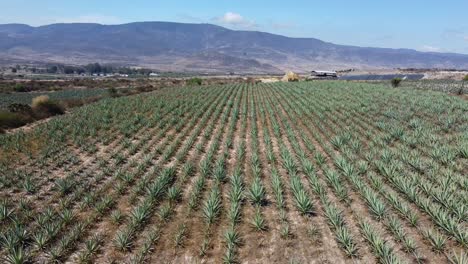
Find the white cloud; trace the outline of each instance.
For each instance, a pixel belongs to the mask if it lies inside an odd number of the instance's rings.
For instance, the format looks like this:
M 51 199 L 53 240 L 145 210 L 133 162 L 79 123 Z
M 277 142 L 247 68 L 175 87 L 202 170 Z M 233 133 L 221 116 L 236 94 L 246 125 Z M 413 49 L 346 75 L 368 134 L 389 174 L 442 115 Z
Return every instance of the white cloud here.
M 223 25 L 232 26 L 238 28 L 250 29 L 258 27 L 256 23 L 252 20 L 247 19 L 240 15 L 241 14 L 230 12 L 226 12 L 223 16 L 214 18 L 213 20 L 218 23 Z

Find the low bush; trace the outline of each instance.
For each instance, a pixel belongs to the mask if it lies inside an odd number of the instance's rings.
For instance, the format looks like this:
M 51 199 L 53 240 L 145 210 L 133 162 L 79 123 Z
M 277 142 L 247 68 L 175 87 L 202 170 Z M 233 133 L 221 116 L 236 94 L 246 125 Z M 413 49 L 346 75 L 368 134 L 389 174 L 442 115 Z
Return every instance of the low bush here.
M 198 85 L 198 86 L 202 85 L 203 81 L 201 78 L 192 78 L 188 80 L 187 79 L 186 84 L 190 86 L 194 86 Z
M 468 73 L 467 76 L 466 74 L 462 80 L 462 84 L 459 88 L 457 92 L 458 95 L 463 95 L 465 92 L 465 88 L 466 84 L 468 81 Z
M 19 127 L 25 125 L 28 121 L 26 117 L 20 114 L 8 112 L 9 111 L 0 111 L 0 129 L 6 129 Z
M 16 92 L 26 92 L 30 91 L 26 88 L 26 86 L 20 83 L 18 83 L 14 86 L 13 90 Z
M 400 78 L 393 78 L 391 81 L 392 87 L 399 87 L 402 81 L 402 79 Z
M 65 113 L 65 111 L 63 107 L 58 103 L 51 100 L 50 100 L 48 96 L 43 95 L 33 98 L 32 103 L 32 107 L 36 116 L 36 118 L 44 118 L 56 115 L 60 115 Z
M 110 97 L 118 97 L 118 92 L 116 88 L 111 88 L 107 90 Z
M 136 89 L 138 93 L 140 93 L 152 91 L 154 90 L 154 87 L 151 85 L 146 85 L 144 86 L 138 86 Z
M 42 106 L 40 105 L 46 104 L 50 100 L 49 96 L 45 95 L 40 95 L 42 96 L 38 96 L 32 99 L 32 108 L 36 108 Z
M 33 112 L 32 107 L 26 104 L 17 103 L 13 103 L 8 106 L 8 111 L 14 113 L 16 113 L 24 115 L 31 116 L 33 115 Z

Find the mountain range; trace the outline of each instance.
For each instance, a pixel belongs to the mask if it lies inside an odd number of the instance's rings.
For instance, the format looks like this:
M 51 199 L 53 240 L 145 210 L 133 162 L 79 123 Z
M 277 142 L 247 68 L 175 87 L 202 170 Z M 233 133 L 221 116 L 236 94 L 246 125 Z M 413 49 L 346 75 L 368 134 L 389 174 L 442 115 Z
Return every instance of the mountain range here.
M 97 62 L 117 64 L 124 66 L 138 66 L 152 68 L 163 71 L 228 72 L 255 73 L 275 73 L 290 70 L 304 72 L 315 69 L 382 68 L 449 68 L 468 69 L 468 55 L 451 53 L 421 52 L 409 49 L 399 49 L 360 47 L 335 44 L 312 38 L 292 38 L 263 32 L 232 30 L 212 24 L 194 24 L 163 22 L 138 22 L 120 25 L 106 25 L 86 23 L 55 24 L 36 27 L 20 24 L 8 24 L 0 25 L 0 64 L 25 63 L 61 63 L 75 65 Z

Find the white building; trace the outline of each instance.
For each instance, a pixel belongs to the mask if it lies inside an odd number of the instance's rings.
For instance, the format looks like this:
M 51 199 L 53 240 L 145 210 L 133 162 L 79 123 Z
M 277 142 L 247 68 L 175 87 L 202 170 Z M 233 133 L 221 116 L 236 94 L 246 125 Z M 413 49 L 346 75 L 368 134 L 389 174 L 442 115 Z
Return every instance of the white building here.
M 333 78 L 337 77 L 337 73 L 334 71 L 324 71 L 316 70 L 311 72 L 311 76 L 320 77 L 333 77 Z

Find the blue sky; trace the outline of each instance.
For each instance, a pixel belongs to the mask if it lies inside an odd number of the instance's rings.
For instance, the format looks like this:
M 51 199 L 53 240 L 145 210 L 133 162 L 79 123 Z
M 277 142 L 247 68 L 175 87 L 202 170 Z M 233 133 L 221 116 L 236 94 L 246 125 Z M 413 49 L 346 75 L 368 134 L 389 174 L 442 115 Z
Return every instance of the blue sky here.
M 401 0 L 385 1 L 381 0 L 347 1 L 321 1 L 291 0 L 287 1 L 245 0 L 135 0 L 131 1 L 125 0 L 104 1 L 90 0 L 69 1 L 57 0 L 0 0 L 0 23 L 24 23 L 37 26 L 46 24 L 62 22 L 94 22 L 106 24 L 116 24 L 140 21 L 167 21 L 197 23 L 212 23 L 234 29 L 265 31 L 295 37 L 313 37 L 339 44 L 396 48 L 410 48 L 425 51 L 456 52 L 468 54 L 468 0 L 423 1 L 419 0 Z

